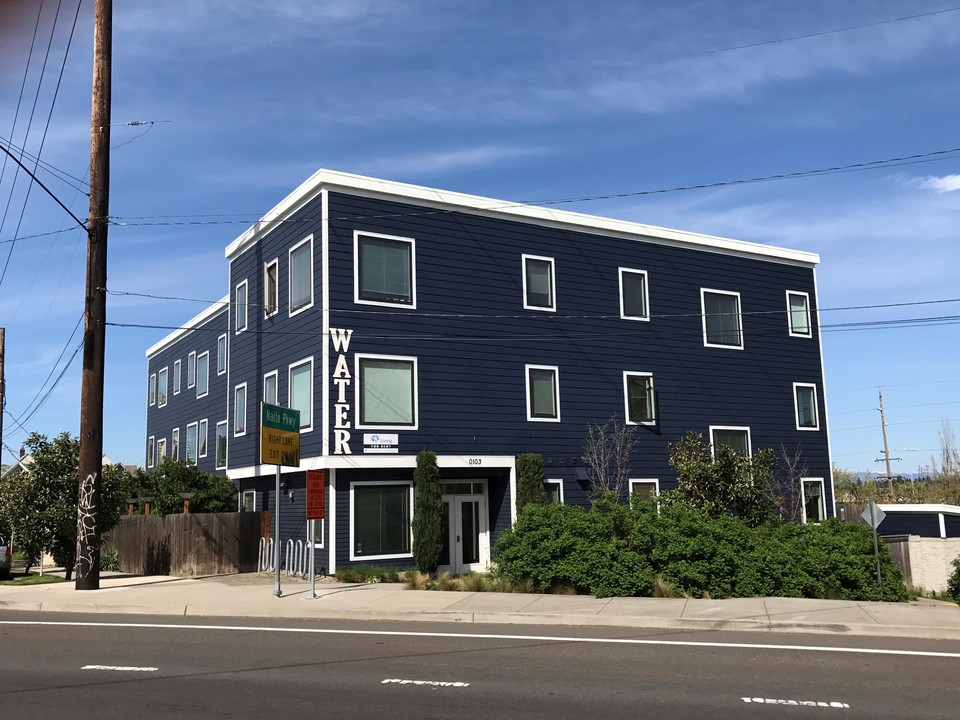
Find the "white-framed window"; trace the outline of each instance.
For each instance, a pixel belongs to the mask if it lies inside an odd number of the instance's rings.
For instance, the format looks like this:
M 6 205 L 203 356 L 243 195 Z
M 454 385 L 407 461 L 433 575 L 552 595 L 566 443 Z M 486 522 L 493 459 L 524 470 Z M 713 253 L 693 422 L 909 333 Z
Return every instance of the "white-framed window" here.
M 802 523 L 817 523 L 827 519 L 824 490 L 825 486 L 824 478 L 801 478 L 801 495 Z
M 171 458 L 174 460 L 179 461 L 179 446 L 180 432 L 179 428 L 174 428 L 171 433 Z
M 556 311 L 556 304 L 554 262 L 554 258 L 522 254 L 523 274 L 524 309 L 548 311 Z
M 355 303 L 391 306 L 398 305 L 416 308 L 416 278 L 415 239 L 360 231 L 354 231 Z
M 198 457 L 198 423 L 194 422 L 187 425 L 185 442 L 186 446 L 185 458 L 186 462 L 196 465 Z
M 392 427 L 416 429 L 418 421 L 418 385 L 417 358 L 411 357 L 370 355 L 356 354 L 356 404 L 358 408 L 357 428 L 381 428 Z
M 288 408 L 300 411 L 300 431 L 303 432 L 312 430 L 313 411 L 313 358 L 311 357 L 290 365 L 288 371 Z
M 196 361 L 196 385 L 197 399 L 207 395 L 209 390 L 209 351 L 197 355 Z
M 180 393 L 181 389 L 181 371 L 182 365 L 181 360 L 177 359 L 173 365 L 173 394 L 176 395 Z
M 543 485 L 544 491 L 546 496 L 547 502 L 554 502 L 563 503 L 564 501 L 563 484 L 563 479 L 545 479 Z
M 246 434 L 247 412 L 247 403 L 246 399 L 247 383 L 243 383 L 235 386 L 234 401 L 234 436 L 240 436 Z
M 620 267 L 619 272 L 620 300 L 621 318 L 626 319 L 646 321 L 650 321 L 649 304 L 648 275 L 646 271 Z
M 623 375 L 625 411 L 626 424 L 631 425 L 641 424 L 646 425 L 652 425 L 656 423 L 656 414 L 653 373 L 645 372 L 624 371 Z
M 156 373 L 152 373 L 149 375 L 148 390 L 148 403 L 151 407 L 156 404 L 157 385 L 157 378 Z
M 527 410 L 527 421 L 533 421 L 560 422 L 559 393 L 559 371 L 557 366 L 531 365 L 525 365 Z
M 274 370 L 264 375 L 263 380 L 263 402 L 272 405 L 278 405 L 278 371 Z
M 412 481 L 386 481 L 382 482 L 351 482 L 350 487 L 350 560 L 379 560 L 412 557 L 412 534 L 413 494 Z
M 268 317 L 274 314 L 278 311 L 278 259 L 273 260 L 264 264 L 264 316 Z
M 168 399 L 168 368 L 165 367 L 158 371 L 158 380 L 157 399 L 158 407 L 162 407 L 166 406 Z
M 225 420 L 217 422 L 216 429 L 216 441 L 215 452 L 216 468 L 221 469 L 227 467 L 227 452 L 228 422 Z
M 245 490 L 238 495 L 238 512 L 256 512 L 256 490 Z
M 154 467 L 155 463 L 155 436 L 151 436 L 148 438 L 147 451 L 147 467 L 150 468 Z
M 316 548 L 324 548 L 325 524 L 325 519 L 321 518 L 313 521 L 314 532 L 312 540 L 314 544 Z M 310 527 L 310 521 L 307 521 L 307 542 L 309 543 L 312 539 L 309 537 Z
M 812 338 L 809 295 L 805 292 L 787 290 L 786 295 L 789 335 L 795 337 Z
M 654 500 L 659 494 L 659 479 L 629 479 L 629 489 L 631 497 L 634 497 L 646 500 Z
M 218 337 L 217 348 L 217 374 L 221 375 L 225 373 L 227 369 L 227 334 L 223 334 Z
M 796 424 L 797 430 L 810 430 L 815 431 L 819 429 L 819 421 L 817 397 L 817 388 L 815 384 L 801 383 L 793 383 Z
M 743 349 L 743 340 L 740 298 L 740 292 L 716 290 L 701 288 L 702 314 L 704 346 L 708 347 L 734 349 Z
M 162 438 L 157 441 L 157 464 L 159 464 L 162 459 L 166 457 L 167 442 L 166 438 Z
M 248 281 L 244 280 L 235 287 L 235 333 L 240 333 L 247 329 L 248 295 Z
M 188 356 L 187 373 L 187 389 L 195 387 L 196 381 L 196 357 L 197 353 L 195 351 L 191 351 Z
M 198 455 L 201 459 L 207 456 L 208 438 L 208 419 L 199 420 L 198 427 Z
M 745 426 L 710 426 L 710 435 L 712 451 L 721 446 L 727 446 L 749 457 L 752 455 L 750 435 L 750 428 Z
M 307 309 L 313 305 L 313 255 L 312 248 L 313 236 L 311 235 L 290 249 L 288 253 L 288 289 L 289 315 L 294 315 Z

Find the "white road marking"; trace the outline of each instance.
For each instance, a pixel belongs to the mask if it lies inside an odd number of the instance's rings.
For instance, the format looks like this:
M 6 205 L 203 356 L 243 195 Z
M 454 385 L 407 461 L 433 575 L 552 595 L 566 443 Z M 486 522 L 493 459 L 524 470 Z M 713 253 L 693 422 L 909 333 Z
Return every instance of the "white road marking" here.
M 117 671 L 144 672 L 149 672 L 158 671 L 157 667 L 120 666 L 97 665 L 87 665 L 81 668 L 83 670 L 94 670 Z
M 391 678 L 389 679 L 384 679 L 381 684 L 394 684 L 407 685 L 424 686 L 447 687 L 453 687 L 462 688 L 469 687 L 470 683 L 463 682 L 433 681 L 419 680 L 399 679 Z
M 743 697 L 742 700 L 746 703 L 783 705 L 792 706 L 819 707 L 823 708 L 846 709 L 850 708 L 849 704 L 836 701 L 804 701 L 766 698 L 757 698 Z
M 76 622 L 66 621 L 32 621 L 0 620 L 0 625 L 75 627 L 93 627 L 195 630 L 333 635 L 475 639 L 572 643 L 634 645 L 747 649 L 755 650 L 797 651 L 875 655 L 926 657 L 949 659 L 960 659 L 960 652 L 946 652 L 847 647 L 769 644 L 735 643 L 624 638 L 601 638 L 565 636 L 527 635 L 369 630 L 226 625 L 139 623 Z

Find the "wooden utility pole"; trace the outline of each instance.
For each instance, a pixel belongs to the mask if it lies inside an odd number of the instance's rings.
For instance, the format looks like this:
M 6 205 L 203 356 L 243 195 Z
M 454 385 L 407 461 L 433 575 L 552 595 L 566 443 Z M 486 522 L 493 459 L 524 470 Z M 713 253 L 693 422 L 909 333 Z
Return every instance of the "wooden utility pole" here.
M 100 501 L 103 446 L 103 410 L 107 261 L 107 237 L 109 206 L 109 155 L 111 108 L 112 0 L 95 0 L 94 34 L 93 87 L 91 127 L 90 194 L 84 321 L 84 333 L 80 429 L 80 446 L 76 570 L 76 590 L 99 590 L 100 572 L 100 552 L 98 532 L 98 513 Z
M 879 404 L 879 409 L 881 416 L 881 421 L 883 441 L 884 456 L 885 462 L 888 489 L 890 496 L 890 501 L 894 502 L 894 493 L 887 437 L 886 430 L 885 416 L 883 407 L 882 394 L 882 389 L 878 388 Z
M 3 438 L 3 409 L 5 406 L 5 383 L 4 366 L 5 344 L 5 329 L 0 326 L 0 458 L 2 458 L 3 446 L 2 442 Z

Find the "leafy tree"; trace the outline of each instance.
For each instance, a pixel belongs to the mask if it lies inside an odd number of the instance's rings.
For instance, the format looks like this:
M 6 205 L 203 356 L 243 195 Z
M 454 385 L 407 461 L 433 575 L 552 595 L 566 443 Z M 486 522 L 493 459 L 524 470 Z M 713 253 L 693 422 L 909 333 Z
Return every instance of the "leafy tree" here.
M 536 453 L 525 453 L 517 456 L 517 493 L 516 504 L 518 514 L 527 504 L 546 504 L 546 494 L 544 490 L 544 481 L 543 460 L 542 456 Z
M 711 449 L 703 440 L 700 434 L 691 432 L 669 448 L 669 461 L 678 473 L 678 491 L 696 507 L 706 512 L 708 517 L 717 518 L 727 515 L 740 517 L 752 525 L 759 525 L 768 519 L 772 512 L 770 500 L 773 483 L 772 470 L 775 458 L 771 449 L 757 450 L 752 457 L 723 445 Z
M 67 580 L 71 579 L 76 557 L 76 538 L 79 465 L 79 441 L 63 430 L 52 442 L 44 434 L 32 433 L 24 443 L 32 456 L 27 471 L 8 477 L 0 488 L 0 513 L 14 534 L 18 548 L 26 553 L 29 565 L 35 564 L 43 551 L 50 552 L 57 564 L 65 567 Z M 101 500 L 97 515 L 97 529 L 100 537 L 116 525 L 123 510 L 124 499 L 129 494 L 131 478 L 122 466 L 104 466 L 101 477 Z
M 236 510 L 236 490 L 232 482 L 224 476 L 200 470 L 193 464 L 165 457 L 160 459 L 158 467 L 150 473 L 138 472 L 137 491 L 140 497 L 152 497 L 151 506 L 151 514 L 165 515 L 182 513 L 184 501 L 180 493 L 193 493 L 190 503 L 190 513 L 230 512 Z
M 414 513 L 412 521 L 413 541 L 413 553 L 418 570 L 425 573 L 435 573 L 438 567 L 443 542 L 442 533 L 442 516 L 443 508 L 440 485 L 440 475 L 435 453 L 423 449 L 417 456 L 414 474 Z

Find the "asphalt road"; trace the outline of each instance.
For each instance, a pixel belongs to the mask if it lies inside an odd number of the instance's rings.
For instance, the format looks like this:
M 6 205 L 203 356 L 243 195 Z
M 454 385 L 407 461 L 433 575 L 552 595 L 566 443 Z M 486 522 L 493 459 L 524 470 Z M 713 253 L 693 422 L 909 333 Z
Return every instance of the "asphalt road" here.
M 698 633 L 534 626 L 476 626 L 227 619 L 191 619 L 178 624 L 173 618 L 39 613 L 0 613 L 0 719 L 41 718 L 289 718 L 323 716 L 329 718 L 604 718 L 697 718 L 951 718 L 960 717 L 960 643 L 908 640 L 762 634 Z

